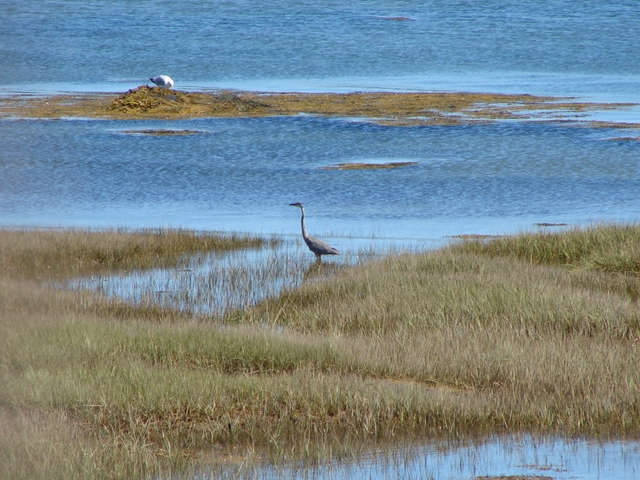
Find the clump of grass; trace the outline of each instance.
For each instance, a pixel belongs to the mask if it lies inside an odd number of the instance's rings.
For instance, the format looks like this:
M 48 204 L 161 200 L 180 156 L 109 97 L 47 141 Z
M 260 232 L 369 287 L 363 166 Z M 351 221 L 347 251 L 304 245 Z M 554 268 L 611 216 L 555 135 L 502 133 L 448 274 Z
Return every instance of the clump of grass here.
M 573 228 L 560 233 L 542 232 L 496 238 L 486 242 L 468 241 L 459 243 L 451 247 L 458 252 L 471 252 L 492 257 L 514 257 L 533 264 L 554 265 L 567 269 L 573 274 L 569 276 L 575 284 L 624 295 L 634 301 L 640 300 L 640 227 L 634 224 L 628 225 L 606 225 L 602 224 L 584 228 Z
M 186 255 L 217 250 L 230 250 L 263 245 L 266 241 L 255 236 L 200 232 L 178 229 L 142 229 L 138 230 L 112 229 L 97 231 L 78 229 L 51 230 L 47 229 L 24 229 L 22 230 L 0 230 L 0 270 L 13 276 L 44 279 L 85 274 L 96 271 L 135 269 L 173 266 L 186 259 Z
M 592 261 L 620 255 L 639 233 L 636 226 L 612 226 L 552 235 L 529 234 L 512 238 L 463 242 L 435 252 L 391 256 L 376 262 L 339 269 L 332 278 L 306 283 L 272 300 L 219 317 L 185 315 L 175 311 L 170 321 L 159 320 L 142 307 L 112 304 L 95 294 L 54 290 L 31 280 L 33 266 L 24 260 L 32 251 L 59 252 L 53 258 L 74 258 L 76 236 L 40 231 L 32 232 L 39 241 L 25 239 L 2 251 L 6 271 L 23 272 L 24 279 L 0 273 L 0 385 L 1 425 L 16 433 L 0 441 L 0 456 L 13 459 L 0 472 L 11 478 L 25 471 L 31 477 L 64 478 L 79 470 L 84 478 L 170 476 L 191 469 L 201 461 L 225 463 L 230 458 L 318 460 L 328 455 L 348 455 L 372 444 L 423 436 L 457 437 L 519 431 L 589 435 L 640 434 L 640 313 L 637 303 L 615 285 L 621 275 L 633 276 L 634 269 L 609 260 Z M 105 239 L 87 234 L 86 243 L 99 245 Z M 95 268 L 107 269 L 124 263 L 103 262 Z M 77 270 L 59 268 L 59 274 L 73 275 Z M 16 411 L 25 421 L 13 422 Z M 164 249 L 159 258 L 170 258 Z
M 516 257 L 532 263 L 569 266 L 576 269 L 595 269 L 613 273 L 640 274 L 640 228 L 636 225 L 597 225 L 586 228 L 574 228 L 561 232 L 544 232 L 498 237 L 487 242 L 463 242 L 451 247 L 453 250 L 478 253 L 495 257 Z

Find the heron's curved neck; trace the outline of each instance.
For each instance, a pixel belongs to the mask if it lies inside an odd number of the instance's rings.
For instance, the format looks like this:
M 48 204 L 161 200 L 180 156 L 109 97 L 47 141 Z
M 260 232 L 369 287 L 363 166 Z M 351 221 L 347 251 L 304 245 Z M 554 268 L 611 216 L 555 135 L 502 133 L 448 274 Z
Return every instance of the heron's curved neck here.
M 305 222 L 305 212 L 303 207 L 299 207 L 301 208 L 301 225 L 303 238 L 307 238 L 308 237 L 308 233 L 306 229 Z

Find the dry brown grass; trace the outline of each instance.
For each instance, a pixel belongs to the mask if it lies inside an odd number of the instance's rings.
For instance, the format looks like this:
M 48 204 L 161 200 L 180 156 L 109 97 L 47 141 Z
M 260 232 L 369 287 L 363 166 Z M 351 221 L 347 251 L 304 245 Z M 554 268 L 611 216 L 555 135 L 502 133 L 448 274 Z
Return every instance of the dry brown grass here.
M 376 442 L 394 442 L 416 436 L 472 436 L 507 431 L 592 435 L 634 435 L 640 431 L 640 313 L 633 288 L 638 276 L 635 245 L 640 243 L 640 228 L 609 226 L 553 235 L 531 234 L 502 239 L 463 241 L 437 252 L 389 257 L 379 262 L 341 271 L 330 281 L 310 283 L 256 307 L 235 312 L 221 320 L 200 318 L 108 301 L 92 293 L 54 290 L 36 279 L 43 265 L 78 264 L 77 235 L 47 231 L 25 232 L 18 242 L 11 232 L 0 232 L 3 241 L 0 281 L 0 423 L 0 457 L 12 459 L 1 464 L 0 476 L 42 478 L 141 478 L 194 468 L 200 461 L 227 463 L 229 458 L 312 459 L 354 451 Z M 105 261 L 92 268 L 106 269 L 114 265 L 157 265 L 159 261 L 125 260 L 137 256 L 124 235 L 117 250 L 129 252 L 118 262 Z M 100 251 L 118 237 L 85 232 L 83 251 Z M 81 268 L 55 267 L 56 275 L 74 275 Z M 153 253 L 154 233 L 147 231 L 142 242 Z

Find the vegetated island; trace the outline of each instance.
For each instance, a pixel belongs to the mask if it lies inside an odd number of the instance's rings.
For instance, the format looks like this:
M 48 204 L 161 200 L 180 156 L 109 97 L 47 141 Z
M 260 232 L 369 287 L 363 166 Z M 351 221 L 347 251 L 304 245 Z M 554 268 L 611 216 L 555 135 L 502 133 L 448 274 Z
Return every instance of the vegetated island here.
M 371 448 L 378 450 L 424 439 L 470 439 L 509 432 L 599 437 L 640 435 L 640 227 L 636 225 L 604 225 L 552 233 L 547 230 L 490 239 L 458 238 L 441 250 L 409 255 L 396 255 L 360 266 L 339 268 L 330 279 L 305 283 L 302 287 L 220 318 L 189 315 L 148 303 L 133 305 L 89 291 L 70 291 L 51 286 L 51 282 L 84 274 L 109 275 L 125 269 L 166 267 L 197 251 L 256 246 L 253 238 L 222 238 L 185 231 L 0 230 L 0 430 L 0 478 L 185 478 L 228 466 L 239 476 L 257 463 L 291 461 L 313 463 L 329 457 L 354 458 Z
M 340 94 L 336 93 L 281 93 L 259 92 L 188 92 L 141 86 L 122 94 L 81 94 L 44 97 L 24 95 L 0 97 L 0 115 L 13 117 L 46 118 L 78 117 L 124 119 L 169 119 L 223 117 L 258 117 L 302 114 L 364 119 L 391 126 L 454 125 L 509 119 L 528 120 L 577 121 L 586 111 L 623 108 L 634 105 L 629 103 L 609 104 L 585 103 L 566 98 L 480 93 L 398 93 L 364 92 Z

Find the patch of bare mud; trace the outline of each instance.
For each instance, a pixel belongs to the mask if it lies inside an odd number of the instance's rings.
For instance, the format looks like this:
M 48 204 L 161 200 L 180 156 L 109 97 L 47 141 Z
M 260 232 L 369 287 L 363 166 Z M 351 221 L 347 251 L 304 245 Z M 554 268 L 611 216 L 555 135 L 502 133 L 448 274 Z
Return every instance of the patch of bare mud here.
M 640 137 L 613 137 L 606 140 L 615 141 L 640 141 Z
M 320 167 L 321 169 L 332 170 L 357 170 L 380 169 L 391 169 L 409 166 L 413 166 L 419 164 L 416 162 L 389 162 L 387 163 L 339 163 L 339 164 Z
M 190 130 L 156 129 L 145 129 L 137 130 L 124 130 L 120 131 L 120 133 L 132 135 L 138 135 L 161 136 L 182 136 L 193 135 L 208 134 L 209 132 L 197 130 Z

